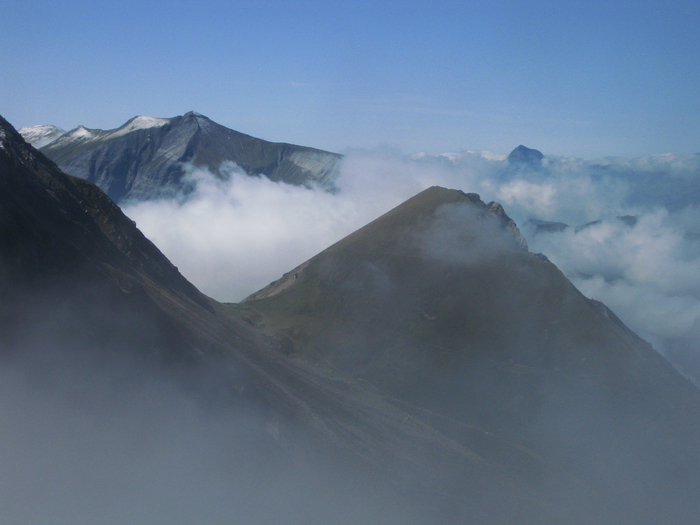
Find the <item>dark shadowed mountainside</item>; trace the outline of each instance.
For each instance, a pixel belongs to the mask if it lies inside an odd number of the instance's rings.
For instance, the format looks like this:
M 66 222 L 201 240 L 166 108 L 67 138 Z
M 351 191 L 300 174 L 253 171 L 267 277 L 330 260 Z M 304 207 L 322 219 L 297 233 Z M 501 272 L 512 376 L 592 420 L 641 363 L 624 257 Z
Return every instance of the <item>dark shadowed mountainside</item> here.
M 251 176 L 265 176 L 274 181 L 300 185 L 314 183 L 331 186 L 341 155 L 307 147 L 264 141 L 224 127 L 195 112 L 190 112 L 182 116 L 165 119 L 146 117 L 135 117 L 119 128 L 106 131 L 80 127 L 63 134 L 42 148 L 43 153 L 58 164 L 64 172 L 95 183 L 117 203 L 174 196 L 192 189 L 185 179 L 187 166 L 206 169 L 224 178 L 235 165 Z M 27 140 L 31 140 L 38 130 L 28 127 L 25 133 Z
M 557 515 L 562 523 L 622 523 L 691 522 L 697 503 L 700 432 L 700 392 L 649 345 L 634 334 L 604 304 L 585 298 L 546 257 L 529 253 L 519 232 L 498 204 L 481 202 L 479 196 L 433 186 L 298 267 L 236 307 L 256 323 L 279 333 L 283 353 L 327 364 L 373 386 L 463 446 L 514 475 L 536 493 L 543 523 Z

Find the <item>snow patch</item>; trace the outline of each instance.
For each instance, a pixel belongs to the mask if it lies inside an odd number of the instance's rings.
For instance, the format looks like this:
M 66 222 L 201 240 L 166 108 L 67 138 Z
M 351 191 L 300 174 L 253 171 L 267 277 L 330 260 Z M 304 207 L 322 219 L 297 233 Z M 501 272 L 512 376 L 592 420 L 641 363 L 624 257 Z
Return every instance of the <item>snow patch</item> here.
M 100 130 L 87 129 L 82 125 L 62 135 L 58 138 L 50 143 L 50 147 L 62 147 L 72 143 L 82 143 L 93 140 L 100 137 L 104 132 Z
M 139 130 L 161 127 L 169 123 L 170 119 L 159 118 L 143 116 L 137 116 L 118 129 L 108 132 L 108 138 L 112 138 L 120 136 Z
M 73 130 L 69 132 L 70 138 L 91 138 L 95 136 L 95 133 L 91 130 L 81 125 Z

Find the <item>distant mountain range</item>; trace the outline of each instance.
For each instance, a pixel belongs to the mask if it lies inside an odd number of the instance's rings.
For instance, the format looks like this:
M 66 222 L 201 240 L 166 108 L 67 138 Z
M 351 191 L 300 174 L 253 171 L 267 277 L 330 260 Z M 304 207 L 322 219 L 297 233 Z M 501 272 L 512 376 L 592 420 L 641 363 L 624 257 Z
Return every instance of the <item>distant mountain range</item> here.
M 276 460 L 325 461 L 336 479 L 376 480 L 402 497 L 402 508 L 419 523 L 525 524 L 537 523 L 694 524 L 700 509 L 700 391 L 602 304 L 585 298 L 545 256 L 530 253 L 517 227 L 498 203 L 484 203 L 478 195 L 433 186 L 327 249 L 240 304 L 223 305 L 199 293 L 95 184 L 63 173 L 50 159 L 27 144 L 0 116 L 0 357 L 31 355 L 29 370 L 52 383 L 52 359 L 84 359 L 111 372 L 110 355 L 133 356 L 135 363 L 124 381 L 138 369 L 187 379 L 188 388 L 205 393 L 224 419 L 242 406 L 260 416 L 250 451 Z M 326 493 L 311 493 L 323 506 L 334 504 Z M 369 516 L 369 523 L 385 523 L 387 517 Z M 144 131 L 126 130 L 122 138 Z
M 190 112 L 182 116 L 170 118 L 134 117 L 119 128 L 112 130 L 89 129 L 81 126 L 66 133 L 53 126 L 36 126 L 19 129 L 21 135 L 52 160 L 66 173 L 95 183 L 117 203 L 175 196 L 191 189 L 184 177 L 190 167 L 207 169 L 216 176 L 226 177 L 235 166 L 252 176 L 265 176 L 273 180 L 297 185 L 312 184 L 330 186 L 337 172 L 341 155 L 312 148 L 282 143 L 274 143 L 252 137 L 224 127 L 195 112 Z
M 677 211 L 690 205 L 696 205 L 700 200 L 700 154 L 682 155 L 661 154 L 631 159 L 613 157 L 588 161 L 580 161 L 578 169 L 589 174 L 595 182 L 606 179 L 615 180 L 629 186 L 630 190 L 625 202 L 631 205 L 654 206 L 662 205 L 671 211 Z M 506 180 L 515 177 L 529 180 L 547 180 L 547 178 L 560 176 L 569 169 L 562 162 L 562 158 L 545 156 L 540 151 L 520 145 L 510 152 L 507 158 L 507 168 L 503 168 L 499 176 Z

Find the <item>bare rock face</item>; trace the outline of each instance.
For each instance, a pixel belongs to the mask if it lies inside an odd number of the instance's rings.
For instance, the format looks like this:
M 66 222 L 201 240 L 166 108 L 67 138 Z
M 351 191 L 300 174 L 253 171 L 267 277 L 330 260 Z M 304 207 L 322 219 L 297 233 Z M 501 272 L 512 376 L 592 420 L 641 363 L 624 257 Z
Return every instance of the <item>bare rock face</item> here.
M 494 201 L 492 201 L 486 205 L 487 209 L 497 217 L 498 217 L 505 230 L 511 233 L 520 247 L 520 249 L 527 252 L 528 250 L 527 242 L 520 232 L 515 222 L 508 217 L 502 205 Z
M 224 127 L 195 112 L 191 112 L 182 116 L 171 118 L 135 117 L 119 128 L 108 131 L 79 127 L 64 134 L 44 147 L 42 151 L 67 173 L 95 183 L 117 203 L 133 200 L 144 200 L 183 194 L 191 190 L 191 184 L 186 180 L 187 168 L 203 168 L 220 177 L 226 177 L 230 168 L 237 168 L 252 176 L 265 176 L 273 180 L 299 185 L 316 184 L 331 186 L 338 169 L 340 155 L 302 146 L 264 141 Z

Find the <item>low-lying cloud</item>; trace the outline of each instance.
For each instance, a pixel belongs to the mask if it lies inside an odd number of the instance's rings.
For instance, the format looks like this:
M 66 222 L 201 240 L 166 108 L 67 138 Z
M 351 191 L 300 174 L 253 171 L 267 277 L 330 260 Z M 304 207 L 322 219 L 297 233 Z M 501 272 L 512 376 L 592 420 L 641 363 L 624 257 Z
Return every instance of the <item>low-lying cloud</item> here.
M 273 182 L 263 177 L 250 177 L 229 165 L 224 181 L 203 170 L 191 169 L 189 176 L 196 189 L 193 195 L 183 199 L 148 201 L 126 207 L 125 212 L 136 221 L 139 228 L 178 266 L 182 273 L 204 292 L 221 301 L 238 301 L 268 284 L 296 266 L 420 191 L 433 179 L 431 171 L 404 161 L 379 155 L 351 157 L 345 161 L 342 178 L 337 181 L 339 192 L 331 193 L 319 188 L 308 188 Z
M 118 366 L 82 366 L 78 361 L 56 362 L 39 370 L 27 358 L 28 353 L 43 362 L 43 349 L 21 349 L 16 359 L 0 358 L 0 469 L 0 520 L 4 525 L 48 524 L 65 525 L 90 523 L 167 525 L 201 523 L 216 525 L 238 525 L 255 523 L 326 524 L 419 523 L 401 512 L 401 501 L 343 471 L 315 461 L 301 461 L 276 445 L 268 414 L 218 399 L 209 400 L 182 386 L 171 376 L 117 361 Z M 62 356 L 67 353 L 53 342 L 51 350 Z
M 479 266 L 488 264 L 498 257 L 509 251 L 521 249 L 521 243 L 514 233 L 504 229 L 500 219 L 492 213 L 464 203 L 454 203 L 440 206 L 436 209 L 434 219 L 428 228 L 417 237 L 421 254 L 425 257 L 434 258 L 451 265 Z
M 193 169 L 189 174 L 197 189 L 194 194 L 180 200 L 143 202 L 124 209 L 140 228 L 200 290 L 222 301 L 238 301 L 425 188 L 437 185 L 479 193 L 484 201 L 497 200 L 518 225 L 532 251 L 545 253 L 587 296 L 603 301 L 627 324 L 663 352 L 695 359 L 700 367 L 700 226 L 700 184 L 700 155 L 658 155 L 636 159 L 605 159 L 592 161 L 546 157 L 540 166 L 509 163 L 504 156 L 475 151 L 437 156 L 419 155 L 407 157 L 393 151 L 352 151 L 344 158 L 335 194 L 316 187 L 298 187 L 244 175 L 232 165 L 224 169 L 224 179 Z M 563 231 L 547 233 L 534 227 L 530 220 L 562 222 L 570 226 Z M 618 216 L 635 217 L 625 224 Z M 697 365 L 682 364 L 687 369 Z
M 686 209 L 681 217 L 660 208 L 639 215 L 633 226 L 613 217 L 579 230 L 570 227 L 564 231 L 533 235 L 532 248 L 545 253 L 574 283 L 585 295 L 602 301 L 619 315 L 628 326 L 668 356 L 697 381 L 700 370 L 700 272 L 700 240 L 686 229 L 685 220 L 692 216 L 700 225 L 700 210 Z

